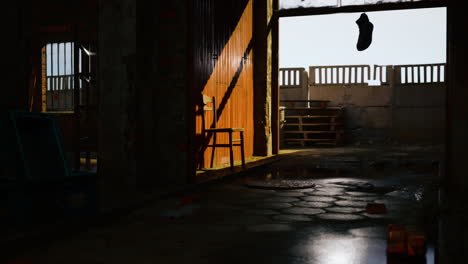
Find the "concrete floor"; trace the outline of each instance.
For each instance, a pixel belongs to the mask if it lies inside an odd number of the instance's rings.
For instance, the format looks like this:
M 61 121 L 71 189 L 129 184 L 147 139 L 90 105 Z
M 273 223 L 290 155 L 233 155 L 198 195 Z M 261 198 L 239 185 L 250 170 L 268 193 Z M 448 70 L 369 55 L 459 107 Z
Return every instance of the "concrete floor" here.
M 17 252 L 9 259 L 15 263 L 61 263 L 99 264 L 104 263 L 192 263 L 298 263 L 336 264 L 369 263 L 416 263 L 412 261 L 386 259 L 386 228 L 389 223 L 403 224 L 427 233 L 430 245 L 425 260 L 417 263 L 434 263 L 435 220 L 437 180 L 432 162 L 441 158 L 441 147 L 354 147 L 288 151 L 281 160 L 261 168 L 254 169 L 235 179 L 205 186 L 196 193 L 156 202 L 152 205 L 135 211 L 121 218 L 111 225 L 94 226 L 89 230 L 44 243 L 36 247 Z M 251 182 L 274 181 L 284 182 L 297 179 L 306 184 L 313 183 L 314 187 L 290 190 L 272 190 L 247 187 Z M 364 212 L 368 202 L 380 202 L 386 205 L 389 213 L 381 215 L 371 215 Z

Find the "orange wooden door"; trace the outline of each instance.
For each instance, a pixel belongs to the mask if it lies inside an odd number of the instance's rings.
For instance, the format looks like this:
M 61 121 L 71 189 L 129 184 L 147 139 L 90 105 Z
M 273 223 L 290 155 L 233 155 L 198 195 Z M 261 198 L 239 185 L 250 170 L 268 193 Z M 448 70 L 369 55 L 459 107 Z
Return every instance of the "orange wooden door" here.
M 247 158 L 253 155 L 253 91 L 252 30 L 253 0 L 235 0 L 223 1 L 219 4 L 213 1 L 199 1 L 205 3 L 209 2 L 206 13 L 204 19 L 207 26 L 199 28 L 198 44 L 194 44 L 193 50 L 195 63 L 194 76 L 198 73 L 205 74 L 205 78 L 199 78 L 196 83 L 194 96 L 203 94 L 216 97 L 218 117 L 217 128 L 240 127 L 245 128 L 244 136 L 245 140 L 245 154 Z M 197 161 L 198 165 L 209 168 L 211 157 L 211 147 L 206 146 L 212 143 L 212 138 L 208 138 L 201 135 L 202 127 L 201 113 L 198 111 L 196 118 L 196 131 L 199 156 L 204 158 Z M 214 164 L 216 166 L 229 164 L 229 148 L 216 148 Z M 217 143 L 227 143 L 229 138 L 227 134 L 218 134 Z M 240 147 L 234 147 L 234 160 L 240 160 Z M 212 121 L 209 111 L 206 116 L 206 127 L 210 125 Z M 200 36 L 204 36 L 203 40 Z

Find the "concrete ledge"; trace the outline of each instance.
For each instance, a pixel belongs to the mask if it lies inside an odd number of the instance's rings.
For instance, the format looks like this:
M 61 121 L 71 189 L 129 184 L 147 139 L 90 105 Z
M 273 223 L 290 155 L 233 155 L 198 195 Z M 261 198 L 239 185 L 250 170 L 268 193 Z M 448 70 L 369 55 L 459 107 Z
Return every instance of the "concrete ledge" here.
M 229 165 L 212 168 L 208 168 L 201 170 L 196 171 L 196 184 L 198 184 L 222 178 L 231 175 L 242 173 L 255 168 L 277 161 L 281 158 L 280 155 L 274 155 L 272 156 L 267 156 L 263 157 L 259 156 L 256 156 L 246 159 L 246 168 L 247 169 L 243 170 L 241 165 L 241 161 L 235 161 L 233 170 Z

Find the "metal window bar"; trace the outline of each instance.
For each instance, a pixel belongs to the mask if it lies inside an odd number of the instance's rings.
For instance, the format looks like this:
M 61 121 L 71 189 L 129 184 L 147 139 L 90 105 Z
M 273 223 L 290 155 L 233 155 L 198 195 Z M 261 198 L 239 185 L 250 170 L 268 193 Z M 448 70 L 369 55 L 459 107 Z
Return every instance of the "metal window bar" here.
M 74 63 L 73 48 L 74 50 L 74 43 L 51 43 L 46 45 L 47 69 L 47 79 L 59 80 L 51 77 L 60 76 L 67 77 L 74 76 L 75 71 L 73 63 Z M 58 82 L 51 82 L 51 85 L 48 85 L 48 90 L 62 90 L 63 85 L 58 84 Z M 78 73 L 82 73 L 82 64 L 81 66 L 82 52 L 80 48 L 79 57 L 79 66 Z M 73 88 L 73 83 L 72 81 L 69 87 Z M 81 82 L 79 88 L 82 88 Z M 69 45 L 69 48 L 66 46 Z M 67 61 L 67 57 L 69 58 Z
M 74 47 L 75 43 L 71 42 L 58 42 L 56 43 L 47 43 L 45 49 L 46 53 L 45 57 L 46 69 L 46 73 L 45 82 L 47 87 L 46 91 L 55 93 L 48 93 L 46 97 L 57 96 L 63 97 L 64 96 L 71 96 L 62 93 L 75 89 L 75 84 L 74 79 L 76 73 L 82 73 L 82 67 L 81 63 L 82 57 L 82 51 L 80 48 L 78 59 L 79 64 L 76 72 L 74 65 Z M 73 102 L 71 105 L 67 104 L 64 109 L 63 101 L 55 102 L 51 97 L 48 101 L 52 102 L 48 110 L 60 110 L 73 109 Z M 78 89 L 82 90 L 83 84 L 80 79 Z

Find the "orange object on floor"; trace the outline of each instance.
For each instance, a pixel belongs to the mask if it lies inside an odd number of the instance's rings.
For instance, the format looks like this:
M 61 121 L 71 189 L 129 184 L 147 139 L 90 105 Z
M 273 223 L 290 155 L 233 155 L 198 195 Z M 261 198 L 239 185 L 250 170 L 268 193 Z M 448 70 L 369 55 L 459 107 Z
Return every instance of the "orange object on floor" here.
M 403 226 L 391 224 L 389 224 L 387 228 L 387 254 L 394 254 L 401 255 L 399 254 L 406 255 L 407 253 L 407 234 L 406 230 Z
M 379 203 L 368 203 L 366 207 L 366 212 L 369 214 L 386 214 L 387 212 L 385 204 Z
M 426 253 L 426 238 L 425 234 L 421 233 L 422 232 L 409 231 L 407 235 L 407 248 L 408 256 L 415 257 L 420 257 L 425 255 Z
M 191 204 L 199 200 L 200 196 L 197 194 L 188 194 L 180 198 L 180 202 L 182 205 Z

